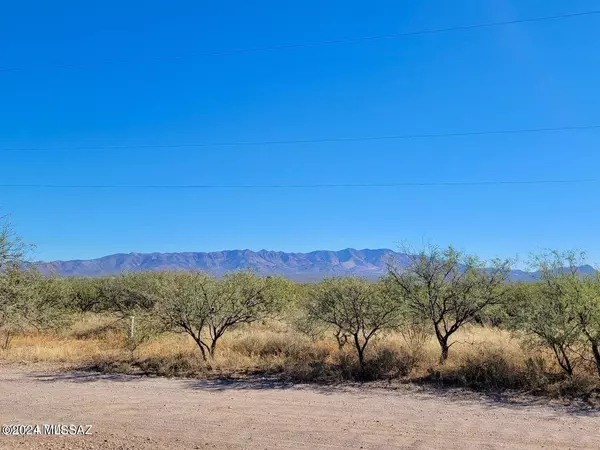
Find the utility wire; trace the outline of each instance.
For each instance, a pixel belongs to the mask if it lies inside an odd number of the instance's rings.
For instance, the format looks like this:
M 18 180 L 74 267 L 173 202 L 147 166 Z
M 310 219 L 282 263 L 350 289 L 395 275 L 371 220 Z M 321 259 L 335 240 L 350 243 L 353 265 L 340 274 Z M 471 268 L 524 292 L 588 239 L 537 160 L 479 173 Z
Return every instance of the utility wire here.
M 87 146 L 47 148 L 35 147 L 29 148 L 25 147 L 21 148 L 16 147 L 0 148 L 1 152 L 27 152 L 78 151 L 82 150 L 89 151 L 112 150 L 145 149 L 199 148 L 212 147 L 233 147 L 287 145 L 324 143 L 336 143 L 370 141 L 399 140 L 440 138 L 465 137 L 495 135 L 505 135 L 554 132 L 565 132 L 595 130 L 600 130 L 600 125 L 585 125 L 581 126 L 566 126 L 534 128 L 478 131 L 442 133 L 373 136 L 353 137 L 340 137 L 290 140 L 253 141 L 194 143 L 154 144 L 144 144 L 113 146 Z
M 562 14 L 521 19 L 449 27 L 379 35 L 363 36 L 351 38 L 346 38 L 285 45 L 249 48 L 237 49 L 223 51 L 196 53 L 191 53 L 183 55 L 173 55 L 144 58 L 99 61 L 87 63 L 76 63 L 54 64 L 25 67 L 10 67 L 0 68 L 0 73 L 5 72 L 51 69 L 56 68 L 83 68 L 101 65 L 124 64 L 134 62 L 169 60 L 175 60 L 203 56 L 224 56 L 251 53 L 308 48 L 322 46 L 346 44 L 370 41 L 383 40 L 422 35 L 481 29 L 511 25 L 591 16 L 600 14 L 600 10 L 592 10 L 582 12 Z
M 24 188 L 47 189 L 188 189 L 192 190 L 209 189 L 316 189 L 343 188 L 385 188 L 408 187 L 444 187 L 467 186 L 514 185 L 572 184 L 597 183 L 599 179 L 564 179 L 562 180 L 504 180 L 470 181 L 410 182 L 379 183 L 313 184 L 241 184 L 237 185 L 231 184 L 218 185 L 214 184 L 193 184 L 183 185 L 166 184 L 162 185 L 142 184 L 131 185 L 105 184 L 86 185 L 78 184 L 0 184 L 0 188 Z

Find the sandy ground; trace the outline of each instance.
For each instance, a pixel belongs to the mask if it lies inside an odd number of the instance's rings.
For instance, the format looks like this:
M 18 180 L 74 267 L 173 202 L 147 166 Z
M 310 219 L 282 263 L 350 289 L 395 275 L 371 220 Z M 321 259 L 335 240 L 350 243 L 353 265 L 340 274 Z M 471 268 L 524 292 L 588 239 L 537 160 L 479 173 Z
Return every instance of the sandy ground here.
M 385 449 L 544 448 L 551 449 L 600 448 L 600 413 L 592 409 L 544 404 L 532 399 L 513 401 L 464 393 L 433 392 L 411 387 L 325 387 L 284 385 L 263 380 L 243 381 L 201 381 L 83 373 L 40 372 L 27 367 L 0 366 L 0 423 L 92 425 L 91 436 L 0 436 L 0 449 L 192 449 L 196 448 L 267 449 Z

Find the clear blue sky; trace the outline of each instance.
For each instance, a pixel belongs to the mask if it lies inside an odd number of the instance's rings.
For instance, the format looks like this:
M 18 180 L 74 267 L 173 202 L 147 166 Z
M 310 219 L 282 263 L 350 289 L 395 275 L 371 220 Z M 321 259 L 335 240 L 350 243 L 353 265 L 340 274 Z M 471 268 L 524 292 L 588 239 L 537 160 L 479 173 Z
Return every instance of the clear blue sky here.
M 65 147 L 299 139 L 453 132 L 600 124 L 600 16 L 305 48 L 210 56 L 205 53 L 404 32 L 600 9 L 599 1 L 570 0 L 342 1 L 281 2 L 113 1 L 6 2 L 0 17 L 0 68 L 24 69 L 0 72 L 0 184 L 264 184 L 365 183 L 598 178 L 600 163 L 600 131 L 562 132 L 539 134 L 244 147 L 102 150 L 59 150 Z M 0 205 L 24 238 L 37 244 L 36 258 L 48 260 L 97 257 L 117 252 L 204 251 L 239 248 L 303 251 L 322 249 L 395 247 L 402 241 L 418 245 L 424 240 L 453 244 L 486 257 L 519 255 L 544 247 L 587 249 L 593 261 L 600 261 L 600 185 L 592 183 L 572 185 L 421 187 L 309 190 L 99 190 L 0 188 Z M 18 147 L 41 147 L 47 152 L 6 151 Z M 83 67 L 59 67 L 75 63 Z

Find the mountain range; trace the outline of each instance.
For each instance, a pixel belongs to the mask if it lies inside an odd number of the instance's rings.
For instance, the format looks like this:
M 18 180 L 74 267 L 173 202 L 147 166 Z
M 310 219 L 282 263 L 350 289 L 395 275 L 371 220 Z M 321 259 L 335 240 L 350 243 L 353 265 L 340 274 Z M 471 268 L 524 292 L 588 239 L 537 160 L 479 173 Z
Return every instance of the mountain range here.
M 198 270 L 207 271 L 219 276 L 229 271 L 244 269 L 252 269 L 263 275 L 281 275 L 296 281 L 317 281 L 327 276 L 352 275 L 375 279 L 385 274 L 388 262 L 394 260 L 401 266 L 407 264 L 408 256 L 388 249 L 368 249 L 358 250 L 349 248 L 344 250 L 334 251 L 319 250 L 307 253 L 290 253 L 278 251 L 269 251 L 233 250 L 214 252 L 144 253 L 115 254 L 95 259 L 45 262 L 39 262 L 35 264 L 43 273 L 55 273 L 62 276 L 100 276 L 135 271 L 180 270 Z M 537 274 L 514 269 L 510 276 L 513 281 L 531 281 L 537 279 Z M 595 269 L 590 266 L 583 266 L 581 272 L 590 273 Z

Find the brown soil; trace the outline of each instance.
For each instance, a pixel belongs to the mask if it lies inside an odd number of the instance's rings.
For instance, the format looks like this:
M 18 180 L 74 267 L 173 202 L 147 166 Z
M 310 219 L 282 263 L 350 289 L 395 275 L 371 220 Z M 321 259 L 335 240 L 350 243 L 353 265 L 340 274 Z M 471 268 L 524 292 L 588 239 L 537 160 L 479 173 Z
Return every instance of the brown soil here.
M 197 448 L 266 449 L 376 449 L 553 448 L 600 448 L 600 413 L 583 405 L 564 406 L 533 398 L 509 399 L 448 390 L 436 392 L 407 386 L 343 386 L 327 387 L 283 384 L 265 380 L 225 381 L 202 381 L 40 370 L 30 366 L 0 365 L 0 422 L 12 424 L 93 424 L 91 436 L 78 437 L 60 436 L 0 436 L 0 449 L 192 449 Z

